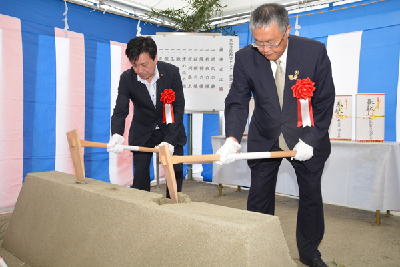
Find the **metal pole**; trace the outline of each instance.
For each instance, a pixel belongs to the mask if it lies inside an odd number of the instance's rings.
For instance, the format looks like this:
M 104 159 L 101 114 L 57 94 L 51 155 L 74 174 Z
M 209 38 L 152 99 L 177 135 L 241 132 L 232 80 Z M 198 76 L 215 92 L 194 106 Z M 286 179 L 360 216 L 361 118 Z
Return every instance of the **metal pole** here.
M 193 148 L 192 141 L 193 137 L 192 130 L 193 132 L 192 125 L 192 113 L 188 113 L 189 119 L 190 130 L 189 139 L 189 145 L 188 150 L 190 153 L 190 155 L 193 155 L 193 153 L 192 146 Z M 188 179 L 191 180 L 193 179 L 193 164 L 189 164 L 191 165 L 188 165 L 190 169 L 188 173 Z
M 223 133 L 223 129 L 224 115 L 224 111 L 219 111 L 219 135 L 222 135 Z
M 159 176 L 159 153 L 155 153 L 156 155 L 156 185 L 155 192 L 156 192 L 160 191 Z

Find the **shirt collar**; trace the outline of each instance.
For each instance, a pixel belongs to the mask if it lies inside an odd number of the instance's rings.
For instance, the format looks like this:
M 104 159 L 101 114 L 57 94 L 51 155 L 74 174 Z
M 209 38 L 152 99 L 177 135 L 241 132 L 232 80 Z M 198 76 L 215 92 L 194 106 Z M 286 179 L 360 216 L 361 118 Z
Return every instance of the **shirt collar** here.
M 150 83 L 151 84 L 149 85 L 156 83 L 159 78 L 159 74 L 157 65 L 156 64 L 155 70 L 155 74 L 152 79 Z M 138 74 L 137 76 L 137 81 L 139 81 L 144 84 L 146 85 L 149 84 L 147 81 L 147 80 L 140 78 Z
M 280 58 L 279 59 L 281 60 L 281 64 L 283 64 L 283 69 L 287 69 L 285 68 L 286 66 L 287 56 L 287 52 L 289 44 L 289 39 L 288 37 L 287 44 L 287 45 L 284 52 Z

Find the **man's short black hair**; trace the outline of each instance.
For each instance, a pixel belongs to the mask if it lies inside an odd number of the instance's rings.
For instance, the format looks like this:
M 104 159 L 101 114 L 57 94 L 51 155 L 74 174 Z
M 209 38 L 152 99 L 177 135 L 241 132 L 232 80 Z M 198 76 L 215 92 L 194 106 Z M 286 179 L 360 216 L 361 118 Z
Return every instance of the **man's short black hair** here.
M 125 53 L 131 63 L 137 60 L 139 56 L 143 53 L 148 53 L 151 59 L 154 60 L 157 54 L 157 46 L 155 42 L 151 37 L 146 37 L 140 36 L 134 38 L 130 40 L 127 46 Z

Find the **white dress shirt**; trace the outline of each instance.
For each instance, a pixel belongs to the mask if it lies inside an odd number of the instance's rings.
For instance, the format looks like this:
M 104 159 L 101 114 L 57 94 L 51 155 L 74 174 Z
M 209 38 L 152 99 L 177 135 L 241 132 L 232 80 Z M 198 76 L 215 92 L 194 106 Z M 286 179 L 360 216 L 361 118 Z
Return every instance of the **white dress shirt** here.
M 157 85 L 157 81 L 159 78 L 159 74 L 157 66 L 155 68 L 155 74 L 150 83 L 147 82 L 147 80 L 140 78 L 138 74 L 137 77 L 137 81 L 139 81 L 145 85 L 148 91 L 154 106 L 155 107 L 156 107 L 156 103 Z M 159 129 L 159 128 L 158 124 L 155 129 Z
M 156 106 L 156 100 L 157 86 L 157 81 L 159 78 L 159 74 L 157 66 L 156 66 L 155 70 L 155 74 L 150 83 L 147 82 L 147 80 L 140 78 L 138 74 L 137 77 L 137 81 L 139 81 L 145 85 L 148 91 L 154 106 Z
M 285 75 L 286 72 L 287 50 L 288 45 L 289 41 L 289 39 L 288 38 L 287 46 L 284 52 L 280 58 L 281 62 L 282 69 Z M 274 79 L 276 74 L 277 64 L 274 62 L 276 61 L 271 61 L 271 68 L 273 73 Z

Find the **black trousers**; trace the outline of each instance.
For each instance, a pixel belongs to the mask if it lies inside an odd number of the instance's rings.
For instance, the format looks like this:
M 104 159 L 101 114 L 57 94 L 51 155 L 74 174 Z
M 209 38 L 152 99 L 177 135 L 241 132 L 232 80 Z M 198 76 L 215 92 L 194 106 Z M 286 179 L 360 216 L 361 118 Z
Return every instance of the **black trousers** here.
M 308 171 L 300 162 L 289 158 L 289 160 L 294 168 L 297 177 L 297 181 L 299 188 L 299 205 L 297 217 L 296 237 L 300 257 L 309 260 L 321 255 L 318 249 L 318 247 L 323 237 L 325 228 L 324 223 L 323 206 L 321 188 L 321 179 L 323 167 L 315 172 Z M 260 212 L 266 214 L 274 215 L 275 209 L 275 191 L 278 172 L 282 159 L 263 159 L 256 164 L 250 165 L 251 169 L 251 184 L 248 197 L 247 208 L 249 211 Z
M 136 189 L 150 191 L 150 165 L 153 153 L 139 152 L 133 152 L 134 175 L 132 187 Z M 155 130 L 149 139 L 144 146 L 147 147 L 154 147 L 159 144 L 163 141 L 164 135 L 161 130 Z M 180 192 L 182 191 L 183 175 L 183 164 L 175 164 L 174 167 L 177 185 L 177 191 Z M 183 146 L 177 145 L 174 149 L 174 155 L 183 155 Z M 167 189 L 167 197 L 169 196 L 168 187 Z

